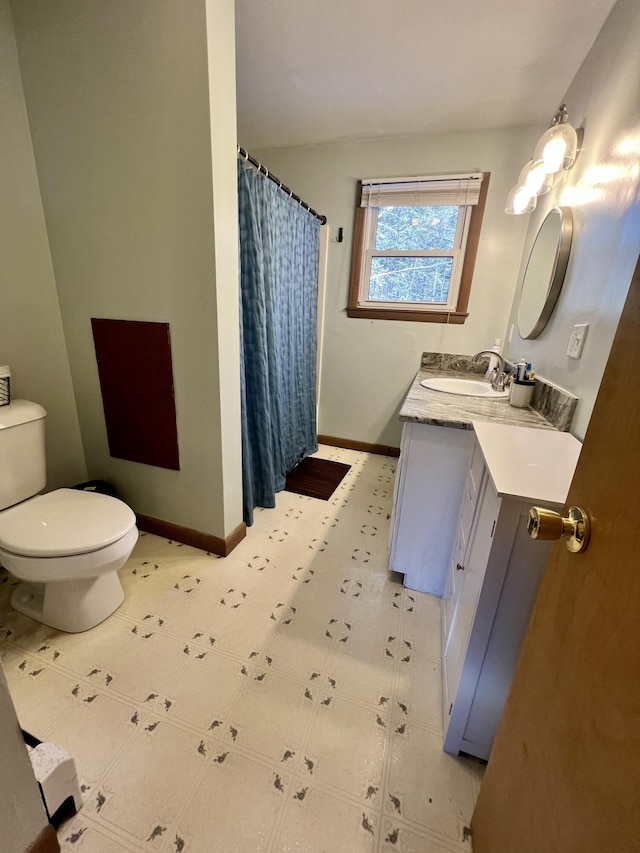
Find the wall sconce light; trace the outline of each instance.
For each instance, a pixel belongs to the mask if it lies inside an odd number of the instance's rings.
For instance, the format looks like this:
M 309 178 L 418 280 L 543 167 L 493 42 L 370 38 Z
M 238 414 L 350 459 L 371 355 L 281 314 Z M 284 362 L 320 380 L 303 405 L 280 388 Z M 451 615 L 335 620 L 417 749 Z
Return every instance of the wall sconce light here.
M 552 174 L 571 168 L 575 162 L 577 154 L 578 142 L 577 133 L 568 120 L 566 104 L 562 104 L 552 121 L 551 126 L 540 139 L 534 152 L 533 159 L 534 164 L 544 164 L 545 171 Z
M 517 215 L 530 212 L 535 209 L 537 202 L 537 198 L 536 194 L 531 192 L 528 187 L 516 184 L 511 190 L 507 198 L 505 213 Z
M 519 186 L 524 179 L 524 185 L 528 191 L 537 196 L 545 194 L 550 190 L 554 183 L 553 174 L 547 172 L 544 162 L 536 162 L 532 160 L 526 164 L 519 177 L 518 182 Z
M 507 214 L 517 215 L 535 210 L 537 197 L 549 191 L 554 184 L 564 180 L 567 170 L 571 168 L 576 160 L 578 148 L 578 135 L 568 120 L 567 107 L 564 103 L 553 118 L 550 126 L 537 143 L 532 159 L 523 168 L 517 182 L 508 195 L 505 210 Z

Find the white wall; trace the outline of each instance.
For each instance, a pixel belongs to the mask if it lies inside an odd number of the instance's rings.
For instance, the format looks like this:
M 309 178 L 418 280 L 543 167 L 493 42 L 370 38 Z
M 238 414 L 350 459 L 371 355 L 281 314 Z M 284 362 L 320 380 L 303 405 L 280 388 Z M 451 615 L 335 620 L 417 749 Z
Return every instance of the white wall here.
M 503 337 L 515 287 L 527 222 L 504 215 L 504 200 L 526 155 L 543 128 L 525 128 L 362 140 L 283 149 L 256 150 L 251 152 L 316 210 L 328 216 L 331 233 L 328 263 L 324 343 L 318 432 L 336 437 L 394 446 L 399 446 L 401 425 L 397 418 L 398 409 L 418 368 L 422 351 L 441 351 L 471 354 L 492 344 L 495 337 Z M 468 170 L 490 171 L 491 177 L 467 320 L 462 326 L 398 321 L 350 319 L 346 316 L 356 184 L 359 178 L 458 172 Z M 334 242 L 338 227 L 344 228 L 344 242 Z
M 553 316 L 539 339 L 522 341 L 516 331 L 508 351 L 517 360 L 524 354 L 538 373 L 576 394 L 580 399 L 571 431 L 579 438 L 584 437 L 640 249 L 640 199 L 638 193 L 640 169 L 640 7 L 636 0 L 619 0 L 564 98 L 572 125 L 585 128 L 582 149 L 566 181 L 541 198 L 534 214 L 517 218 L 530 219 L 525 258 L 541 222 L 551 206 L 558 204 L 572 206 L 575 230 L 567 276 Z M 572 328 L 576 323 L 589 323 L 581 360 L 570 359 L 565 354 Z M 518 288 L 509 323 L 516 323 L 519 294 Z M 551 115 L 557 105 L 549 105 Z
M 242 463 L 241 450 L 239 298 L 236 124 L 235 39 L 234 0 L 206 0 L 209 95 L 209 118 L 210 124 L 215 253 L 217 342 L 216 363 L 218 374 L 218 398 L 221 442 L 220 478 L 223 494 L 224 528 L 228 535 L 242 519 Z
M 44 405 L 47 411 L 47 480 L 50 489 L 86 480 L 87 474 L 49 247 L 29 130 L 8 0 L 0 0 L 0 363 L 11 366 L 13 397 L 31 399 Z
M 14 0 L 13 13 L 21 70 L 89 475 L 110 479 L 136 511 L 219 536 L 226 536 L 241 520 L 237 289 L 237 231 L 235 183 L 235 92 L 233 0 L 153 0 L 111 0 L 107 3 L 88 0 L 62 4 L 30 0 Z M 111 458 L 109 454 L 90 323 L 91 317 L 170 322 L 181 470 L 176 472 Z

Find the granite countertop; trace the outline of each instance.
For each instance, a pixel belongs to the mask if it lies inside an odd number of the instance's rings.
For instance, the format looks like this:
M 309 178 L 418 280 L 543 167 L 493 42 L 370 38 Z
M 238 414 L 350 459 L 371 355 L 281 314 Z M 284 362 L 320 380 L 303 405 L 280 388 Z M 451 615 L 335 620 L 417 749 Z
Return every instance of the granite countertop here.
M 472 421 L 485 421 L 507 425 L 552 430 L 557 428 L 536 411 L 530 408 L 522 409 L 510 406 L 508 399 L 488 400 L 480 398 L 443 393 L 425 388 L 420 383 L 423 379 L 437 377 L 480 379 L 484 374 L 465 370 L 425 368 L 421 367 L 416 376 L 400 410 L 399 417 L 401 421 L 472 430 Z

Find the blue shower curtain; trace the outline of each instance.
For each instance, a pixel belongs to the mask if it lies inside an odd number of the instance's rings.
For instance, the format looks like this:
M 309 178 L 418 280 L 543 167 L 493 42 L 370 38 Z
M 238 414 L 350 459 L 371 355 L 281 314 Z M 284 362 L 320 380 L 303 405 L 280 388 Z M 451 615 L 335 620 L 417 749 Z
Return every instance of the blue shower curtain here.
M 256 506 L 275 507 L 275 492 L 284 488 L 286 475 L 302 458 L 317 450 L 316 401 L 317 294 L 320 222 L 263 175 L 238 162 L 240 254 L 241 337 L 241 369 L 244 520 L 249 525 L 253 523 L 253 510 Z

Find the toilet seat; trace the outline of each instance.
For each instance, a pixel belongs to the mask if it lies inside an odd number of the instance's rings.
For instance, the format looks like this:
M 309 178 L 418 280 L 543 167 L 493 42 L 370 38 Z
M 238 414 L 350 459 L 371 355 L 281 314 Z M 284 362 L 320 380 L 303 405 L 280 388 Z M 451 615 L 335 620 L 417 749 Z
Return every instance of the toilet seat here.
M 0 550 L 25 557 L 50 558 L 88 554 L 106 548 L 124 538 L 135 528 L 136 518 L 132 510 L 121 501 L 108 495 L 63 488 L 25 501 L 0 513 Z
M 134 526 L 125 536 L 105 547 L 81 554 L 41 558 L 17 554 L 6 549 L 0 544 L 0 564 L 16 577 L 24 581 L 40 583 L 81 580 L 119 569 L 129 556 L 138 538 L 138 529 Z

